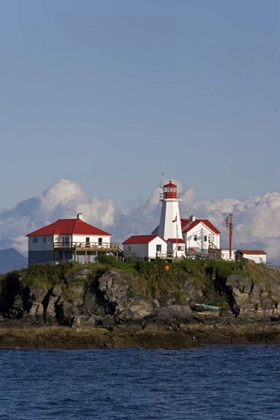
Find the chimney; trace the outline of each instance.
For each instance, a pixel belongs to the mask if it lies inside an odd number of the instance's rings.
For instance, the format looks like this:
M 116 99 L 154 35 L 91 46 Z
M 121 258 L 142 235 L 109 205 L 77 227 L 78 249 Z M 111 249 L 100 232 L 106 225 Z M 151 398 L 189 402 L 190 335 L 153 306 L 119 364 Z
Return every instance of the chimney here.
M 190 221 L 193 222 L 195 221 L 195 216 L 193 215 L 190 216 Z
M 77 219 L 82 220 L 83 220 L 83 217 L 82 213 L 78 213 L 77 215 Z

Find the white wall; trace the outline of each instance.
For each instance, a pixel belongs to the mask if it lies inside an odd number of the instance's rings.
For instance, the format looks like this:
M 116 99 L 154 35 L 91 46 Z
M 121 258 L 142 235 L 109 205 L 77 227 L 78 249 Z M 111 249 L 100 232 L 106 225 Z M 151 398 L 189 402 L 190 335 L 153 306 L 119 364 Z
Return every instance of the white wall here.
M 219 249 L 220 249 L 220 235 L 218 234 L 213 234 L 213 232 L 206 226 L 201 222 L 184 235 L 184 241 L 185 239 L 187 249 L 190 248 L 198 248 L 199 250 L 203 249 L 204 250 L 208 250 L 209 242 L 213 242 L 215 246 Z M 197 239 L 196 241 L 195 239 L 195 235 Z M 205 238 L 206 236 L 206 241 L 204 240 Z
M 178 200 L 167 199 L 162 201 L 162 207 L 159 227 L 158 230 L 158 234 L 166 240 L 170 238 L 175 238 L 177 237 L 183 239 L 180 219 L 179 204 Z M 173 222 L 175 219 L 177 215 L 177 221 Z
M 109 244 L 110 242 L 111 236 L 107 235 L 99 235 L 101 236 L 95 235 L 77 235 L 73 234 L 75 235 L 55 235 L 54 238 L 55 243 L 67 243 L 67 239 L 69 244 L 70 243 L 80 243 L 85 244 L 86 240 L 86 238 L 89 238 L 89 242 L 92 243 L 98 243 L 100 237 L 101 239 L 102 237 L 102 243 L 106 243 Z
M 84 243 L 86 242 L 86 238 L 88 237 L 91 239 L 88 241 L 98 243 L 100 237 L 101 239 L 102 237 L 102 243 L 110 243 L 111 241 L 111 236 L 107 235 L 73 235 L 73 242 Z
M 129 256 L 134 255 L 140 258 L 143 258 L 152 259 L 156 258 L 157 253 L 156 249 L 157 245 L 161 245 L 161 252 L 164 254 L 168 253 L 167 252 L 167 243 L 161 238 L 157 237 L 147 244 L 124 244 L 123 247 L 123 254 L 125 259 Z
M 228 249 L 222 249 L 221 251 L 223 255 L 223 260 L 228 261 L 230 260 L 230 255 L 229 255 L 230 253 Z M 235 254 L 236 250 L 232 250 L 232 252 L 231 261 L 235 261 Z
M 170 253 L 175 257 L 181 258 L 185 256 L 185 244 L 179 243 L 181 244 L 177 244 L 170 241 L 168 241 L 167 248 L 167 252 Z
M 255 255 L 249 254 L 244 253 L 243 256 L 244 258 L 254 261 L 256 263 L 266 263 L 267 261 L 267 255 L 265 254 L 260 255 L 258 254 Z
M 90 237 L 90 242 L 98 243 L 99 238 L 102 238 L 102 242 L 105 246 L 105 244 L 110 244 L 111 236 L 107 235 L 94 236 L 92 235 L 54 235 L 50 236 L 39 236 L 33 237 L 35 236 L 28 237 L 28 251 L 50 251 L 54 249 L 54 243 L 67 243 L 67 237 L 69 245 L 73 242 L 82 243 L 86 243 L 86 237 Z
M 158 255 L 162 254 L 165 255 L 167 254 L 167 244 L 162 238 L 158 237 L 157 237 L 151 241 L 148 245 L 148 252 L 149 258 L 155 259 L 157 256 Z M 157 245 L 161 245 L 161 250 L 159 253 L 157 250 Z

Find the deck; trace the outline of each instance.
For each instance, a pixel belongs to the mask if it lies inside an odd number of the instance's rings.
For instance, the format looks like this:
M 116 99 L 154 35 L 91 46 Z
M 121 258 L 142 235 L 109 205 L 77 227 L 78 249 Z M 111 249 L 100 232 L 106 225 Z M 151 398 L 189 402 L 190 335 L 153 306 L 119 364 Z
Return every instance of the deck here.
M 57 250 L 71 250 L 75 252 L 86 252 L 109 253 L 116 253 L 120 251 L 119 243 L 110 243 L 105 242 L 101 243 L 97 242 L 71 242 L 67 243 L 63 242 L 55 242 L 54 245 L 54 249 Z

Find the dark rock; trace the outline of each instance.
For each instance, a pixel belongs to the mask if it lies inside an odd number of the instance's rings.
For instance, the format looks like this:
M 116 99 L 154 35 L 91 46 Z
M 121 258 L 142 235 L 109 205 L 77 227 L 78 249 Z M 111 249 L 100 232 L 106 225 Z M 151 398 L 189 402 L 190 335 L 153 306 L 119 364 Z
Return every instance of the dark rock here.
M 56 296 L 58 297 L 62 295 L 62 286 L 63 285 L 59 284 L 54 286 L 53 287 L 50 292 L 52 296 Z
M 182 289 L 186 297 L 186 303 L 190 305 L 196 303 L 203 303 L 204 299 L 203 295 L 203 291 L 196 286 L 195 281 L 194 279 L 189 279 L 184 282 Z
M 188 318 L 191 314 L 192 316 L 192 311 L 190 307 L 187 305 L 169 305 L 169 306 L 162 308 L 158 311 L 158 317 L 162 319 L 170 319 L 174 318 L 179 319 L 183 319 Z
M 92 274 L 92 270 L 88 269 L 81 269 L 83 270 L 79 270 L 66 277 L 66 283 L 68 284 L 70 283 L 88 279 L 91 274 Z

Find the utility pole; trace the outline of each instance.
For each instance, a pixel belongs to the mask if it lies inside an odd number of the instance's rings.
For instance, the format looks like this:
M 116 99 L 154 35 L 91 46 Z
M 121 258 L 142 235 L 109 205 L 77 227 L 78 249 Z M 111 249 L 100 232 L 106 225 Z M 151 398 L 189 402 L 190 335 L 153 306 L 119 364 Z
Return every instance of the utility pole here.
M 232 258 L 232 248 L 233 230 L 233 218 L 231 213 L 227 218 L 226 216 L 226 226 L 228 230 L 229 234 L 229 255 L 230 261 Z

